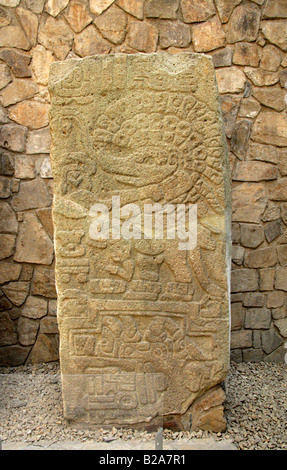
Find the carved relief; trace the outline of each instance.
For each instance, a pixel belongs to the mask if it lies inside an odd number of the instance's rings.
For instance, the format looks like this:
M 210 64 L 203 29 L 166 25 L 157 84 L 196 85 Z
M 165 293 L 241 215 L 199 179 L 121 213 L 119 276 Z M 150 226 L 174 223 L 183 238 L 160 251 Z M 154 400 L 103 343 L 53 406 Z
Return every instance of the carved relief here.
M 156 415 L 184 414 L 198 395 L 222 381 L 228 368 L 229 301 L 228 291 L 229 222 L 227 156 L 212 62 L 205 56 L 189 54 L 129 55 L 122 54 L 68 61 L 61 65 L 54 64 L 50 87 L 52 98 L 51 128 L 53 140 L 52 160 L 55 188 L 53 216 L 56 229 L 56 275 L 59 294 L 59 309 L 61 344 L 61 358 L 67 414 L 70 418 L 100 424 L 131 424 L 149 420 Z M 179 251 L 177 239 L 157 239 L 145 237 L 143 231 L 137 239 L 93 239 L 88 231 L 93 219 L 92 205 L 100 203 L 106 206 L 110 219 L 112 215 L 112 198 L 120 195 L 121 207 L 135 202 L 142 211 L 145 204 L 184 204 L 187 212 L 189 204 L 196 204 L 198 209 L 198 243 L 193 250 Z M 79 391 L 70 396 L 71 386 Z M 164 217 L 163 230 L 167 231 L 167 222 Z M 56 78 L 58 65 L 60 78 Z

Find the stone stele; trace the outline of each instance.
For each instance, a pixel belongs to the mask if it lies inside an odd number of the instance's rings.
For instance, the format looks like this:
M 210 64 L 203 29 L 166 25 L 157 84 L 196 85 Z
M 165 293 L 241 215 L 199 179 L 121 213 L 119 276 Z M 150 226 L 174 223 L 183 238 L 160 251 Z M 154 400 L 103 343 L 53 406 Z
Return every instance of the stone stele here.
M 52 139 L 51 160 L 55 187 L 53 210 L 56 258 L 56 281 L 58 296 L 58 319 L 60 335 L 60 355 L 65 417 L 72 422 L 108 426 L 144 427 L 150 429 L 159 425 L 182 429 L 194 429 L 193 409 L 199 426 L 205 429 L 222 430 L 224 426 L 223 409 L 224 394 L 218 385 L 225 379 L 229 365 L 229 309 L 230 197 L 228 156 L 215 76 L 211 58 L 202 54 L 183 53 L 177 54 L 159 53 L 155 54 L 115 54 L 56 62 L 51 65 L 49 87 L 52 98 L 50 121 Z M 143 215 L 144 204 L 183 205 L 186 212 L 190 204 L 197 205 L 197 245 L 192 250 L 179 250 L 179 239 L 144 237 L 143 232 L 129 239 L 109 230 L 108 237 L 96 238 L 90 229 L 100 213 L 90 208 L 99 203 L 104 205 L 111 219 L 123 224 L 132 222 L 127 215 L 135 203 Z M 121 220 L 112 213 L 112 196 L 120 196 L 120 207 L 127 210 Z M 103 226 L 98 219 L 97 229 L 100 234 Z

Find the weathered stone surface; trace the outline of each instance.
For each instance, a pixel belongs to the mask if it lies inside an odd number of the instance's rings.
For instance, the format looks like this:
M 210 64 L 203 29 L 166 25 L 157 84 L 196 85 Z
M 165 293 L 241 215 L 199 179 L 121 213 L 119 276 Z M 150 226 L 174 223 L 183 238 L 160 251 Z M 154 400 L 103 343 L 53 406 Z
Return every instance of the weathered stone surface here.
M 0 63 L 0 89 L 5 88 L 12 80 L 12 76 L 11 76 L 9 68 L 6 64 Z
M 274 308 L 272 311 L 272 318 L 275 320 L 279 320 L 285 318 L 286 318 L 287 314 L 286 306 L 281 306 L 283 307 Z M 276 294 L 279 291 L 275 291 Z
M 42 209 L 38 209 L 36 212 L 37 215 L 45 229 L 48 235 L 52 238 L 53 238 L 53 226 L 52 219 L 51 208 L 44 208 Z
M 159 30 L 160 44 L 162 48 L 167 48 L 171 46 L 180 47 L 187 47 L 191 40 L 191 36 L 190 27 L 179 22 L 164 21 L 160 25 Z
M 183 16 L 184 21 L 187 23 L 202 22 L 207 20 L 214 15 L 216 11 L 212 0 L 181 0 L 181 5 Z
M 128 13 L 137 18 L 141 20 L 144 16 L 144 0 L 117 0 L 117 5 L 119 6 Z
M 279 290 L 287 291 L 287 268 L 285 267 L 278 267 L 276 268 L 275 281 L 275 288 Z
M 274 109 L 279 112 L 284 110 L 286 106 L 285 98 L 286 92 L 280 88 L 272 87 L 261 87 L 263 88 L 253 89 L 253 96 L 261 103 L 265 106 Z
M 281 205 L 281 213 L 283 222 L 287 225 L 287 204 L 285 203 Z
M 261 349 L 255 349 L 251 348 L 253 349 L 244 349 L 242 350 L 243 358 L 243 362 L 258 362 L 263 361 L 264 354 L 263 353 Z
M 270 202 L 267 207 L 262 217 L 262 221 L 264 222 L 268 222 L 275 221 L 280 218 L 280 207 Z
M 4 107 L 17 103 L 17 102 L 31 98 L 37 93 L 38 89 L 36 84 L 32 80 L 26 79 L 16 79 L 1 92 L 2 99 L 2 103 Z
M 9 25 L 0 29 L 0 47 L 14 47 L 20 49 L 29 50 L 31 46 L 30 43 L 24 33 L 22 29 L 18 26 L 15 26 Z
M 244 74 L 239 68 L 235 67 L 219 69 L 216 72 L 217 80 L 220 93 L 224 94 L 225 93 L 238 93 L 244 90 L 246 79 Z
M 222 23 L 226 23 L 229 19 L 234 9 L 242 0 L 215 0 L 215 4 L 219 14 Z
M 267 269 L 262 269 L 259 271 L 260 277 L 260 291 L 272 291 L 274 288 L 275 273 L 275 269 L 274 268 L 271 268 Z
M 277 247 L 278 258 L 280 265 L 285 266 L 287 266 L 287 245 L 282 245 Z M 283 230 L 281 230 L 281 232 L 278 236 L 283 233 Z
M 26 179 L 33 179 L 36 175 L 35 166 L 35 162 L 34 158 L 26 155 L 17 155 L 15 158 L 15 178 Z
M 9 282 L 18 280 L 20 275 L 21 269 L 21 265 L 19 264 L 6 262 L 2 262 L 0 266 L 0 284 L 8 283 Z
M 0 311 L 8 311 L 9 309 L 9 313 L 10 313 L 13 306 L 12 304 L 5 295 L 1 291 L 0 300 Z
M 258 275 L 255 269 L 240 268 L 233 271 L 231 277 L 231 292 L 247 292 L 256 291 L 258 288 Z
M 14 323 L 11 319 L 9 314 L 6 312 L 1 312 L 0 315 L 0 346 L 5 346 L 12 345 L 17 343 L 17 331 Z
M 56 361 L 59 359 L 59 344 L 58 335 L 53 335 L 39 334 L 36 342 L 29 357 L 28 362 L 34 364 L 40 363 L 44 363 Z
M 51 204 L 51 199 L 45 183 L 42 179 L 36 179 L 31 181 L 22 181 L 21 183 L 19 192 L 14 197 L 12 202 L 13 208 L 17 211 L 21 211 L 29 209 L 33 209 L 37 208 L 46 207 Z
M 61 11 L 65 9 L 69 2 L 69 0 L 48 0 L 46 4 L 45 9 L 51 16 L 56 17 Z
M 286 115 L 265 111 L 260 113 L 253 127 L 251 137 L 254 141 L 265 144 L 277 145 L 278 146 L 283 147 L 287 146 L 287 120 Z
M 267 0 L 267 2 L 264 11 L 264 18 L 287 18 L 287 5 L 285 1 L 286 0 Z
M 281 307 L 284 305 L 285 301 L 285 296 L 284 292 L 276 291 L 269 293 L 267 297 L 267 308 L 276 308 Z
M 49 127 L 38 130 L 29 131 L 27 139 L 26 152 L 28 154 L 41 154 L 50 153 L 51 139 Z
M 276 201 L 287 201 L 287 195 L 286 178 L 280 178 L 276 184 L 272 189 L 272 191 L 270 194 L 270 199 Z M 284 213 L 284 205 L 283 207 L 283 215 Z
M 233 63 L 238 65 L 242 65 L 254 67 L 258 67 L 260 58 L 260 51 L 259 47 L 254 43 L 240 42 L 235 44 L 235 46 L 233 58 Z
M 263 242 L 264 238 L 264 232 L 262 227 L 257 225 L 251 224 L 241 224 L 240 226 L 241 238 L 241 242 L 244 247 L 251 248 L 256 248 Z
M 254 292 L 256 293 L 251 292 L 253 293 L 248 293 L 244 295 L 243 305 L 246 307 L 263 307 L 264 305 L 265 299 L 265 295 L 259 292 Z
M 111 6 L 111 4 L 116 0 L 90 0 L 90 8 L 91 12 L 97 15 L 101 15 L 101 13 Z
M 0 198 L 6 198 L 10 197 L 11 193 L 11 179 L 10 179 L 6 177 L 0 177 Z
M 232 309 L 231 307 L 232 312 L 231 319 L 231 329 L 232 331 L 237 330 L 242 328 L 243 324 L 244 313 L 243 312 L 242 304 L 238 302 L 232 304 Z
M 246 75 L 251 81 L 255 86 L 260 86 L 258 87 L 275 85 L 279 81 L 279 77 L 278 74 L 271 72 L 250 67 L 245 67 L 244 71 Z
M 212 59 L 204 55 L 184 54 L 145 54 L 101 56 L 52 64 L 50 87 L 52 99 L 51 121 L 52 141 L 51 158 L 54 180 L 54 210 L 57 290 L 65 416 L 79 421 L 110 425 L 145 423 L 158 416 L 183 415 L 195 400 L 221 382 L 227 371 L 229 360 L 228 266 L 226 262 L 226 233 L 230 230 L 228 221 L 230 209 L 225 200 L 225 192 L 228 188 L 227 155 Z M 199 222 L 198 244 L 195 250 L 181 253 L 175 240 L 141 239 L 98 240 L 89 228 L 91 220 L 89 209 L 99 200 L 108 202 L 114 194 L 119 194 L 123 201 L 140 201 L 162 202 L 187 197 L 190 203 L 197 201 Z M 120 404 L 116 412 L 90 414 L 90 399 L 83 401 L 87 384 L 89 366 L 95 369 L 105 364 L 115 368 L 112 377 L 120 387 L 130 383 L 133 392 L 124 398 L 132 401 L 129 410 Z M 216 153 L 218 161 L 218 185 L 207 185 L 203 193 L 204 176 Z M 63 92 L 69 103 L 76 97 L 89 97 L 86 106 L 72 105 L 59 107 L 57 103 Z M 214 428 L 223 412 L 221 408 L 209 413 L 210 419 L 202 419 L 202 425 Z M 106 384 L 108 368 L 104 366 L 99 373 Z M 204 155 L 207 167 L 195 171 Z M 213 332 L 206 334 L 206 325 L 212 324 Z M 217 364 L 215 374 L 211 371 L 210 364 Z M 35 296 L 35 273 L 31 291 Z M 142 27 L 145 23 L 136 23 L 137 32 Z M 207 300 L 201 307 L 198 299 Z M 115 388 L 116 400 L 120 397 Z M 151 390 L 154 398 L 149 400 Z
M 278 154 L 278 149 L 275 147 L 271 145 L 264 145 L 257 143 L 251 143 L 250 146 L 250 155 L 252 159 L 262 161 L 270 162 L 276 164 L 278 164 L 279 155 Z
M 47 85 L 48 81 L 49 71 L 51 63 L 55 60 L 51 52 L 43 47 L 43 46 L 39 44 L 33 49 L 32 53 L 31 70 L 32 68 L 34 78 L 37 83 L 41 85 Z
M 28 296 L 28 297 L 22 310 L 22 315 L 29 318 L 34 319 L 39 319 L 47 315 L 47 301 L 43 299 L 36 297 L 32 296 Z
M 173 19 L 177 19 L 177 12 L 179 5 L 179 0 L 148 0 L 145 5 L 145 13 L 146 17 L 151 18 Z
M 20 124 L 29 128 L 36 129 L 44 127 L 48 125 L 49 121 L 48 115 L 49 111 L 49 105 L 38 101 L 24 101 L 9 108 L 9 118 L 15 121 Z
M 226 96 L 221 96 L 221 105 L 223 116 L 224 124 L 226 135 L 227 137 L 231 138 L 232 135 L 234 130 L 240 102 L 240 97 L 239 97 L 235 95 L 224 95 Z
M 275 328 L 273 328 L 268 330 L 261 333 L 262 341 L 262 349 L 263 349 L 265 353 L 269 354 L 279 347 L 283 342 L 282 338 L 279 335 L 275 330 Z
M 24 364 L 30 351 L 30 347 L 24 347 L 16 344 L 14 345 L 3 347 L 1 348 L 0 365 L 3 366 L 18 366 Z
M 271 313 L 269 309 L 263 308 L 251 308 L 246 310 L 245 317 L 245 328 L 250 329 L 267 329 L 270 327 L 271 321 Z
M 1 245 L 0 258 L 1 260 L 10 257 L 13 253 L 14 252 L 15 240 L 16 239 L 15 235 L 9 234 L 0 234 L 0 247 Z
M 260 105 L 255 99 L 251 98 L 246 98 L 242 100 L 241 105 L 239 111 L 239 116 L 241 117 L 252 118 L 252 119 L 256 118 L 261 110 L 261 106 Z
M 41 164 L 40 170 L 40 174 L 41 178 L 52 178 L 52 173 L 50 160 L 49 156 L 48 156 L 44 158 Z
M 277 71 L 281 63 L 282 58 L 280 52 L 275 46 L 271 45 L 266 45 L 263 50 L 263 54 L 260 63 L 260 67 L 265 70 L 273 72 Z
M 74 43 L 75 52 L 81 57 L 98 54 L 107 54 L 111 48 L 111 44 L 105 39 L 101 35 L 96 29 L 94 25 L 91 25 L 86 28 L 79 34 L 75 36 Z
M 270 164 L 264 162 L 248 161 L 243 162 L 238 162 L 236 165 L 235 170 L 233 174 L 233 179 L 236 181 L 248 181 L 253 182 L 273 180 L 277 179 L 278 171 L 276 167 Z
M 59 333 L 58 329 L 57 318 L 52 316 L 47 316 L 41 320 L 40 325 L 40 329 L 39 333 L 42 334 L 57 334 Z
M 252 331 L 250 330 L 242 330 L 238 331 L 235 331 L 231 332 L 231 349 L 243 348 L 252 347 Z
M 17 51 L 13 49 L 4 49 L 0 51 L 0 58 L 4 60 L 8 64 L 12 71 L 15 77 L 20 78 L 27 78 L 31 77 L 31 71 L 29 65 L 31 60 L 31 56 L 21 51 Z
M 20 2 L 20 0 L 1 0 L 0 3 L 1 5 L 9 7 L 16 7 Z
M 48 16 L 45 22 L 42 22 L 39 27 L 38 38 L 38 42 L 51 51 L 52 51 L 59 60 L 64 60 L 68 54 L 70 50 L 72 43 L 73 38 L 73 34 L 67 23 L 61 18 L 57 19 L 51 16 Z
M 123 10 L 114 5 L 112 5 L 108 10 L 94 20 L 95 24 L 101 32 L 104 38 L 108 40 L 114 44 L 121 44 L 125 38 L 126 32 L 127 19 L 125 14 Z
M 37 14 L 42 13 L 44 6 L 45 0 L 26 0 L 26 2 L 27 8 L 31 10 L 32 11 Z
M 16 8 L 16 13 L 19 20 L 25 33 L 31 44 L 31 45 L 35 45 L 37 40 L 38 26 L 38 19 L 37 15 L 28 10 L 21 7 Z
M 32 281 L 31 293 L 36 296 L 39 295 L 49 298 L 55 299 L 57 296 L 55 285 L 55 279 L 54 268 L 50 268 L 37 266 L 34 271 L 33 282 Z
M 213 63 L 215 68 L 222 67 L 229 67 L 232 65 L 233 51 L 231 48 L 227 47 L 226 48 L 213 52 L 210 53 L 213 59 Z
M 264 35 L 271 43 L 276 45 L 284 51 L 287 51 L 287 21 L 283 20 L 275 20 L 271 21 L 264 21 L 262 22 L 262 26 L 261 28 Z
M 233 214 L 232 218 L 234 222 L 259 223 L 261 222 L 261 217 L 266 207 L 267 194 L 263 185 L 259 183 L 242 183 L 242 184 L 233 189 L 232 195 L 233 207 Z
M 255 268 L 266 268 L 271 267 L 276 265 L 277 261 L 277 256 L 276 249 L 272 247 L 267 247 L 269 248 L 265 248 L 259 249 L 255 251 L 251 251 L 250 253 L 246 254 L 244 262 L 246 267 Z
M 284 338 L 287 338 L 287 318 L 283 318 L 285 319 L 280 319 L 274 322 L 280 333 Z
M 232 262 L 238 265 L 242 265 L 245 251 L 243 247 L 239 246 L 234 246 L 233 244 L 232 249 Z
M 1 288 L 10 301 L 15 305 L 18 306 L 22 305 L 25 301 L 28 295 L 29 287 L 29 282 L 19 281 L 15 282 L 13 281 L 1 287 Z
M 0 204 L 0 231 L 3 232 L 12 233 L 16 233 L 18 228 L 18 225 L 16 216 L 10 205 L 6 202 L 1 201 Z
M 48 314 L 52 316 L 57 316 L 57 300 L 49 300 L 48 303 Z
M 71 28 L 77 33 L 81 32 L 85 27 L 93 21 L 92 17 L 89 13 L 85 5 L 81 2 L 76 0 L 72 0 L 69 4 L 67 9 L 64 15 Z
M 156 51 L 158 39 L 158 31 L 156 27 L 148 23 L 132 22 L 129 26 L 127 38 L 127 44 L 138 51 L 141 52 L 151 53 Z
M 20 345 L 27 346 L 34 344 L 36 339 L 39 327 L 39 323 L 37 321 L 21 316 L 18 321 L 18 328 L 17 326 Z
M 227 39 L 229 43 L 235 43 L 241 41 L 249 41 L 251 42 L 256 40 L 258 34 L 260 22 L 260 9 L 256 5 L 248 4 L 240 5 L 236 7 L 231 16 L 229 24 L 229 29 L 227 35 Z
M 232 137 L 231 142 L 231 149 L 234 154 L 240 159 L 244 158 L 246 156 L 248 149 L 250 133 L 253 125 L 252 121 L 245 119 L 238 122 L 235 127 Z M 246 182 L 246 179 L 241 180 Z
M 205 52 L 212 51 L 221 47 L 225 46 L 226 42 L 226 38 L 225 33 L 219 20 L 217 17 L 215 17 L 205 22 L 193 25 L 192 26 L 192 39 L 195 52 Z
M 210 390 L 201 397 L 197 399 L 192 408 L 192 431 L 204 430 L 209 431 L 218 432 L 218 433 L 226 431 L 226 421 L 224 415 L 224 409 L 223 404 L 225 400 L 225 396 L 224 392 L 221 387 L 217 387 L 211 390 Z
M 14 261 L 50 265 L 53 260 L 53 243 L 46 233 L 42 225 L 32 213 L 25 213 L 23 222 L 20 225 L 19 232 L 16 243 L 16 248 L 14 256 Z
M 7 9 L 0 7 L 0 27 L 8 26 L 11 22 L 11 17 L 9 11 Z
M 8 118 L 6 113 L 6 109 L 5 111 L 4 109 L 1 105 L 0 103 L 0 123 L 3 124 L 7 123 L 8 122 Z
M 270 222 L 265 228 L 265 234 L 266 240 L 270 243 L 281 235 L 282 235 L 283 231 L 281 220 L 277 220 Z

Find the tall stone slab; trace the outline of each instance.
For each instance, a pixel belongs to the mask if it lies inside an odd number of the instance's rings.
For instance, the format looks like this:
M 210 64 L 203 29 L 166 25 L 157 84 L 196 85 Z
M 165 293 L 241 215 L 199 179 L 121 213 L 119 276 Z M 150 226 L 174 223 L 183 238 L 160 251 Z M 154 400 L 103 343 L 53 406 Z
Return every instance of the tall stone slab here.
M 52 63 L 50 77 L 50 89 L 52 100 L 50 123 L 52 137 L 52 167 L 55 187 L 53 213 L 55 229 L 56 273 L 61 366 L 65 417 L 72 421 L 109 426 L 166 425 L 189 430 L 192 416 L 192 426 L 216 430 L 221 428 L 224 395 L 218 387 L 227 374 L 229 363 L 229 265 L 230 243 L 230 201 L 228 157 L 212 59 L 206 55 L 185 53 L 174 55 L 164 54 L 118 54 Z M 180 237 L 159 236 L 142 231 L 142 216 L 148 204 L 156 208 L 185 208 L 181 213 L 188 220 L 189 206 L 197 207 L 197 243 L 190 249 L 179 249 Z M 134 232 L 136 207 L 141 221 L 139 232 Z M 168 222 L 164 219 L 164 234 Z

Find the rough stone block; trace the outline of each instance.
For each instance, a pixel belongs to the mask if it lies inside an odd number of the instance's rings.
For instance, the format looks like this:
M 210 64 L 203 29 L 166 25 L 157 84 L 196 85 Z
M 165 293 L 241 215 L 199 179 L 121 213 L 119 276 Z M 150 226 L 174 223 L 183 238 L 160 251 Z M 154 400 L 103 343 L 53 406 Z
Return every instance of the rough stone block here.
M 246 267 L 255 268 L 266 268 L 274 266 L 277 262 L 277 255 L 276 248 L 272 247 L 270 247 L 266 248 L 258 249 L 247 254 L 246 254 L 244 262 Z
M 256 270 L 254 269 L 241 268 L 232 271 L 231 280 L 231 293 L 241 292 L 256 291 L 258 288 L 258 275 Z
M 246 310 L 245 317 L 245 328 L 250 329 L 267 329 L 270 327 L 271 321 L 271 312 L 269 309 L 263 308 L 251 308 Z
M 65 416 L 71 420 L 99 425 L 134 426 L 156 424 L 176 414 L 185 417 L 195 400 L 219 384 L 226 375 L 229 363 L 229 298 L 228 287 L 230 216 L 228 158 L 212 59 L 203 55 L 185 54 L 119 54 L 55 63 L 51 66 L 50 89 L 52 98 L 51 125 L 52 138 L 51 159 L 55 187 L 53 217 L 55 227 L 56 269 L 64 406 Z M 111 211 L 112 196 L 120 196 L 119 210 L 143 210 L 146 203 L 170 205 L 179 200 L 197 204 L 198 220 L 198 242 L 192 250 L 178 250 L 178 239 L 154 237 L 139 224 L 137 233 L 124 234 L 130 220 L 125 217 L 124 226 L 114 212 L 114 223 L 120 222 L 120 230 L 98 239 L 97 202 Z M 131 22 L 128 36 L 129 45 L 141 50 L 153 49 L 157 38 L 157 29 L 150 24 Z M 218 409 L 201 421 L 215 431 L 223 411 L 221 399 Z M 218 175 L 218 183 L 205 186 L 204 177 L 210 173 Z M 258 286 L 257 273 L 249 270 L 254 289 Z M 32 287 L 32 295 L 38 295 L 36 276 L 35 272 Z M 206 157 L 204 166 L 200 165 L 202 156 Z M 79 107 L 78 99 L 86 103 Z
M 217 17 L 214 17 L 209 20 L 205 22 L 192 25 L 192 39 L 195 51 L 198 52 L 206 52 L 215 50 L 226 45 L 226 36 L 221 24 Z
M 242 330 L 238 331 L 235 331 L 231 332 L 231 349 L 245 348 L 252 347 L 252 331 L 250 330 Z
M 252 224 L 240 224 L 241 242 L 244 247 L 251 248 L 257 248 L 264 240 L 264 231 L 262 227 L 258 225 Z

